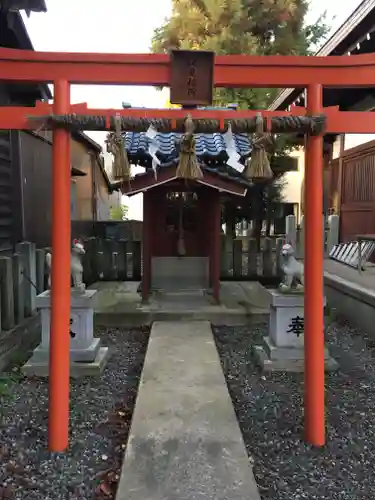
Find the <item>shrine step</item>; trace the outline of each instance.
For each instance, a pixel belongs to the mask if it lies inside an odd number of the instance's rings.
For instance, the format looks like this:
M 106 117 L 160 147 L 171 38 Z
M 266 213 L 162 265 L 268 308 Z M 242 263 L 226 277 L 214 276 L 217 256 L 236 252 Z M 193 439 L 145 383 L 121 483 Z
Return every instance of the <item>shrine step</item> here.
M 162 500 L 166 499 L 191 500 L 260 500 L 256 484 L 222 370 L 209 321 L 179 322 L 157 322 L 153 324 L 125 455 L 116 500 Z
M 195 308 L 189 309 L 186 306 L 183 308 L 175 304 L 170 309 L 150 310 L 146 307 L 131 311 L 101 311 L 95 312 L 94 321 L 96 327 L 132 327 L 144 325 L 152 325 L 155 321 L 170 322 L 186 322 L 207 321 L 216 326 L 220 325 L 233 326 L 251 325 L 254 326 L 261 324 L 267 321 L 269 314 L 268 310 L 255 308 L 250 311 L 242 310 L 238 308 L 228 309 L 224 308 L 215 310 L 214 308 L 199 309 Z

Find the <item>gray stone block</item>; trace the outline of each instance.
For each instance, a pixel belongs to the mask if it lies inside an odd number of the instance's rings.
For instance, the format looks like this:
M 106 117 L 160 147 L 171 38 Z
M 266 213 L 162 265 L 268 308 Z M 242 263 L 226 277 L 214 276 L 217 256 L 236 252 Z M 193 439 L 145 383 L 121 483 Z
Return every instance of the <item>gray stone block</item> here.
M 101 375 L 108 361 L 110 353 L 108 347 L 101 347 L 98 351 L 95 360 L 92 362 L 77 362 L 71 361 L 70 366 L 70 377 L 75 378 L 79 378 L 89 376 L 96 376 Z M 27 377 L 38 377 L 45 378 L 49 377 L 49 360 L 42 361 L 39 359 L 35 359 L 34 354 L 22 368 L 22 373 Z
M 81 294 L 81 293 L 72 292 L 71 297 L 71 309 L 78 308 L 76 309 L 90 308 L 94 308 L 94 300 L 97 290 L 89 289 L 90 290 L 85 290 L 85 292 Z M 38 309 L 45 308 L 49 308 L 51 305 L 51 290 L 47 290 L 40 294 L 36 298 L 36 305 Z
M 91 344 L 87 347 L 79 349 L 70 348 L 70 357 L 71 361 L 78 362 L 83 362 L 85 363 L 90 362 L 94 362 L 97 356 L 98 352 L 100 348 L 101 342 L 99 338 L 94 338 Z M 33 357 L 34 362 L 44 362 L 48 361 L 49 357 L 49 349 L 47 349 L 41 344 L 34 350 Z
M 284 357 L 279 354 L 279 358 L 270 358 L 268 354 L 267 349 L 264 345 L 260 346 L 254 346 L 254 355 L 257 363 L 264 372 L 304 372 L 304 357 L 295 359 L 291 357 L 289 359 L 286 352 Z M 330 372 L 339 370 L 339 365 L 329 354 L 325 359 L 325 371 Z
M 206 257 L 153 257 L 151 263 L 151 280 L 153 288 L 170 290 L 196 288 L 208 288 L 209 282 L 209 259 Z

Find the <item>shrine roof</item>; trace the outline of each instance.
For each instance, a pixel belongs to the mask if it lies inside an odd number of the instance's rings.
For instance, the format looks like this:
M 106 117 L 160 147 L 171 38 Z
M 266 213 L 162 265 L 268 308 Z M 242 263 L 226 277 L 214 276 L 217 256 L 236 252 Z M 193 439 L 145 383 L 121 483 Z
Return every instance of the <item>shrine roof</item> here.
M 249 185 L 252 183 L 235 169 L 227 165 L 228 157 L 227 150 L 223 134 L 219 133 L 208 134 L 199 133 L 195 134 L 197 158 L 202 168 L 218 175 L 221 177 L 233 179 L 236 181 Z M 149 151 L 150 141 L 145 132 L 134 132 L 128 131 L 123 134 L 124 143 L 130 162 L 148 169 L 152 168 L 152 160 Z M 161 162 L 161 167 L 168 167 L 172 165 L 177 165 L 179 156 L 179 145 L 182 133 L 157 133 L 155 138 L 159 148 L 156 154 Z M 239 163 L 244 164 L 246 159 L 250 156 L 252 149 L 251 140 L 247 134 L 233 134 L 236 150 L 240 157 Z M 235 117 L 235 112 L 237 108 L 237 104 L 231 104 L 226 107 L 218 107 L 210 106 L 197 109 L 208 109 L 217 110 L 219 109 L 232 110 Z
M 196 144 L 196 152 L 198 160 L 202 167 L 206 170 L 217 174 L 222 177 L 232 178 L 240 182 L 251 184 L 243 175 L 233 168 L 227 165 L 228 157 L 227 150 L 222 133 L 215 133 L 213 134 L 195 134 Z M 125 147 L 127 152 L 130 163 L 144 167 L 147 169 L 152 168 L 152 160 L 149 151 L 150 141 L 144 132 L 125 132 L 123 135 Z M 161 167 L 167 167 L 178 163 L 179 153 L 179 144 L 182 134 L 178 133 L 158 133 L 155 138 L 158 144 L 159 148 L 157 155 L 161 163 Z M 250 140 L 248 136 L 244 134 L 233 134 L 237 152 L 240 156 L 240 162 L 244 163 L 247 157 L 249 157 L 252 149 Z
M 225 142 L 222 134 L 218 133 L 212 134 L 195 134 L 196 144 L 196 153 L 198 158 L 203 163 L 211 160 L 218 160 L 225 163 L 228 158 Z M 150 158 L 149 151 L 149 146 L 150 142 L 145 132 L 136 133 L 134 132 L 125 132 L 124 137 L 124 141 L 127 152 L 129 156 L 147 163 Z M 182 134 L 178 133 L 157 133 L 156 138 L 159 147 L 158 156 L 162 163 L 169 162 L 179 156 L 179 144 Z M 251 143 L 249 137 L 244 134 L 233 134 L 237 152 L 240 154 L 241 158 L 245 158 L 249 156 L 251 152 Z

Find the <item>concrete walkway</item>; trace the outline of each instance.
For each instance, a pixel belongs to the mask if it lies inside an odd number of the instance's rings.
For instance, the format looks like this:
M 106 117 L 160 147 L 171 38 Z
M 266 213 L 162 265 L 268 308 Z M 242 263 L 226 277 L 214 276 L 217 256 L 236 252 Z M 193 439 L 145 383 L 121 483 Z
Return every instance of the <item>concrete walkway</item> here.
M 153 325 L 125 456 L 116 500 L 260 500 L 257 488 L 222 370 L 209 321 L 191 322 L 155 322 Z

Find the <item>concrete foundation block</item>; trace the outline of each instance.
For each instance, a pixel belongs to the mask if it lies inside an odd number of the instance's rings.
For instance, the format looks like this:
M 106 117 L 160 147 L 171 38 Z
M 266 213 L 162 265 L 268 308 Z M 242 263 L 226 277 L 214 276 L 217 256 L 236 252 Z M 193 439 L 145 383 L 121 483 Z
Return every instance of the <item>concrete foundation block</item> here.
M 98 351 L 100 350 L 101 342 L 100 338 L 94 338 L 89 346 L 82 349 L 78 349 L 70 348 L 70 360 L 74 362 L 82 362 L 87 363 L 94 362 L 97 357 Z M 33 354 L 33 358 L 35 362 L 46 362 L 49 358 L 49 349 L 47 349 L 41 344 L 34 350 Z
M 266 348 L 263 346 L 254 346 L 254 355 L 257 363 L 264 372 L 293 372 L 304 373 L 304 358 L 299 358 L 299 359 L 285 356 L 284 358 L 274 359 L 269 358 Z M 333 372 L 339 369 L 338 363 L 330 356 L 325 358 L 325 372 Z
M 91 362 L 79 362 L 71 361 L 70 368 L 70 376 L 73 378 L 80 378 L 88 376 L 96 376 L 101 375 L 108 361 L 110 354 L 108 347 L 100 347 L 97 353 L 95 360 Z M 25 376 L 30 377 L 48 378 L 49 374 L 49 359 L 40 360 L 42 359 L 35 357 L 35 353 L 22 368 L 22 372 Z
M 254 346 L 254 355 L 257 363 L 263 371 L 296 372 L 304 372 L 304 348 L 286 347 L 278 347 L 274 345 L 269 337 L 265 337 L 262 345 Z M 325 370 L 329 372 L 338 370 L 339 366 L 337 362 L 330 356 L 329 350 L 325 347 Z

